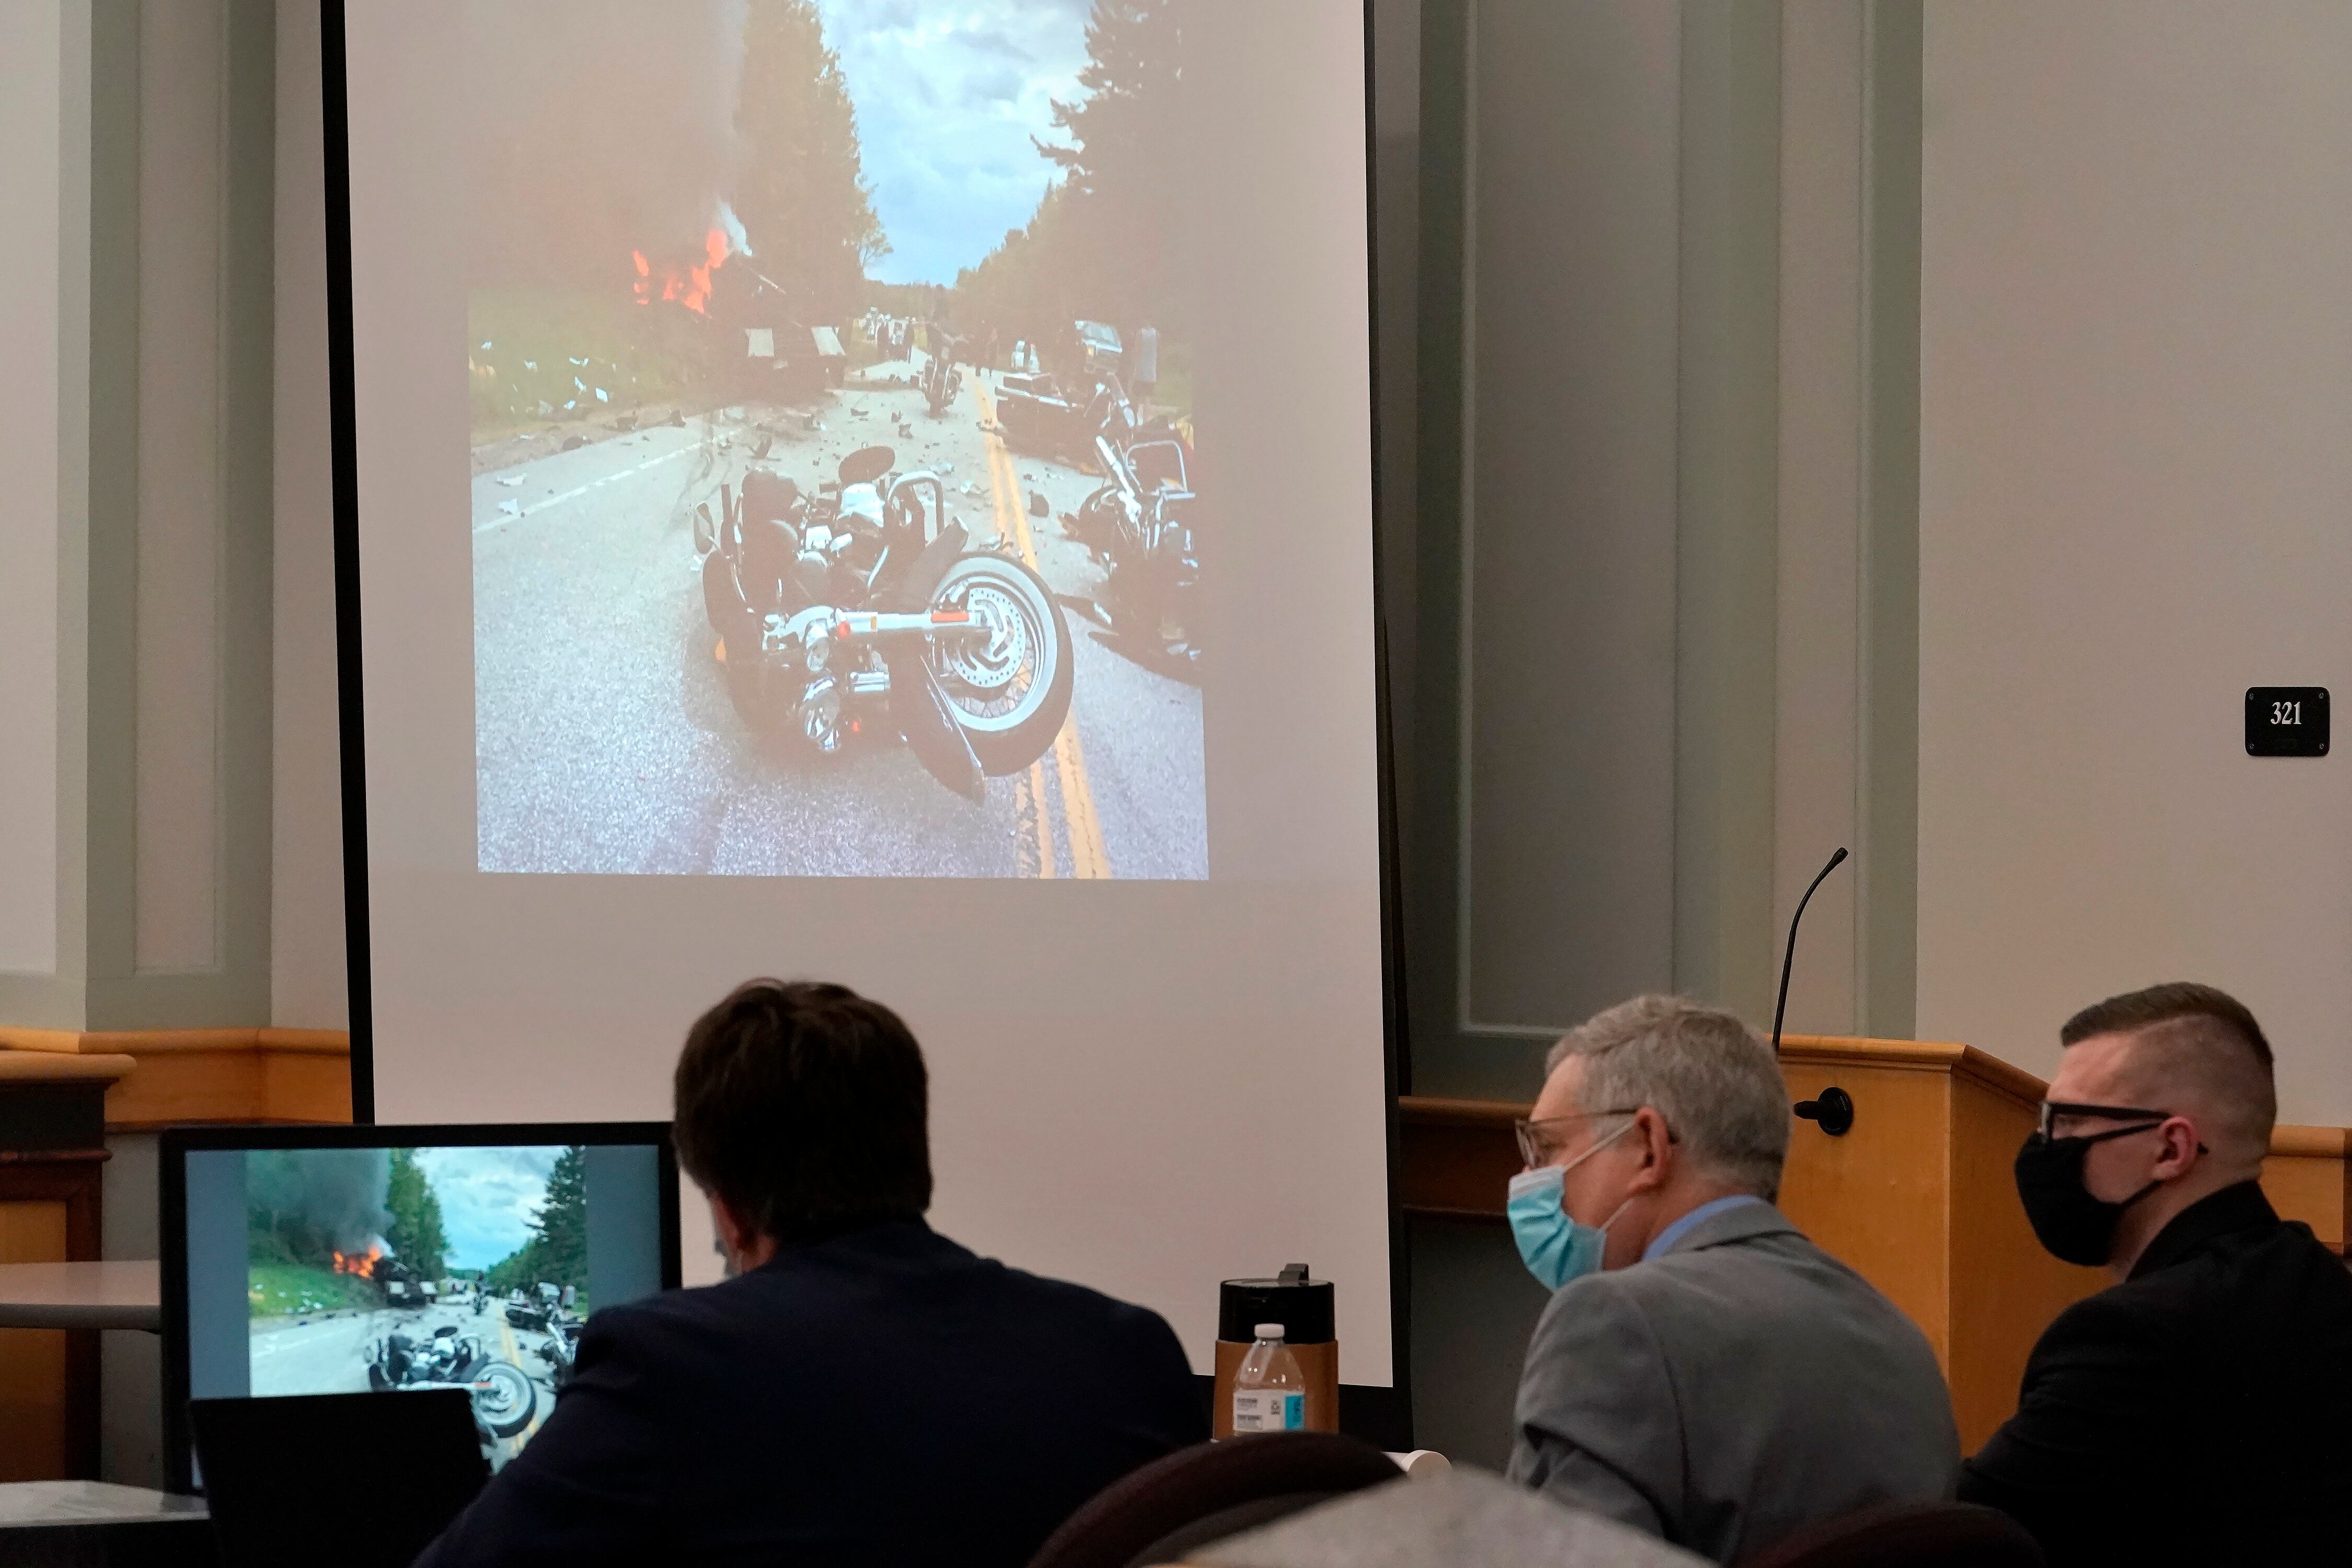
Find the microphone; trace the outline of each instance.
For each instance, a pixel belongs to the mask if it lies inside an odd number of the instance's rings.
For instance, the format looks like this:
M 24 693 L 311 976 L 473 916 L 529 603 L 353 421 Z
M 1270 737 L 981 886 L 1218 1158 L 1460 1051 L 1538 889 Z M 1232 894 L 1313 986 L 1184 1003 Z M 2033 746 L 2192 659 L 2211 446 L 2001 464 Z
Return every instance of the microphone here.
M 1797 931 L 1809 900 L 1827 876 L 1849 857 L 1846 847 L 1839 847 L 1812 880 L 1792 915 L 1775 1013 L 1771 1044 L 1776 1062 L 1779 1057 L 1782 1026 L 1792 968 Z M 1797 1117 L 1816 1121 L 1830 1136 L 1842 1136 L 1853 1125 L 1853 1110 L 1852 1100 L 1841 1088 L 1826 1088 L 1817 1100 L 1801 1102 L 1793 1108 Z
M 1777 1058 L 1781 1035 L 1781 1029 L 1793 962 L 1794 947 L 1799 922 L 1814 892 L 1830 873 L 1848 858 L 1848 850 L 1841 846 L 1833 854 L 1814 879 L 1801 900 L 1791 921 L 1776 1007 L 1771 1043 Z

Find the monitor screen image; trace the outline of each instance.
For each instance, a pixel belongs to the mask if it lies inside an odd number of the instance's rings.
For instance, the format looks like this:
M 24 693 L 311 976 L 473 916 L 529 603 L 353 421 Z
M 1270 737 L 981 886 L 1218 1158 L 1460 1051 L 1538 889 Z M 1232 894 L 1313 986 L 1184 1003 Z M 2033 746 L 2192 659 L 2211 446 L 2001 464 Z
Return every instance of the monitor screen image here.
M 514 1457 L 545 1421 L 570 1374 L 582 1327 L 593 1310 L 646 1296 L 677 1281 L 674 1173 L 661 1140 L 592 1141 L 579 1129 L 549 1129 L 546 1138 L 468 1140 L 474 1130 L 360 1129 L 323 1145 L 292 1134 L 243 1147 L 184 1147 L 173 1160 L 179 1184 L 175 1341 L 189 1397 L 263 1396 L 457 1387 L 468 1390 L 482 1450 L 494 1469 Z M 457 1138 L 404 1138 L 403 1132 L 457 1132 Z

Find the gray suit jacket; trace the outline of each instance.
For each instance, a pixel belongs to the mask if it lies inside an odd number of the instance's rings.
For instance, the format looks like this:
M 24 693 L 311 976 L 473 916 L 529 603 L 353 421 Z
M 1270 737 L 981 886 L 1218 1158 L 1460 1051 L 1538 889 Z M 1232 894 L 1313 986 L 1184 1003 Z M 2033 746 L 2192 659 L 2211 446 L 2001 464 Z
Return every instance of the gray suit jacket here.
M 1705 1560 L 1587 1511 L 1567 1509 L 1491 1474 L 1465 1466 L 1437 1476 L 1374 1486 L 1181 1553 L 1184 1562 L 1212 1568 L 1705 1568 Z
M 1517 1439 L 1509 1474 L 1562 1502 L 1608 1515 L 1724 1563 L 1752 1554 L 1801 1527 L 1883 1501 L 1950 1497 L 1957 1479 L 1958 1441 L 1948 1390 L 1930 1346 L 1918 1330 L 1867 1282 L 1806 1240 L 1774 1207 L 1753 1204 L 1716 1215 L 1696 1226 L 1656 1259 L 1570 1281 L 1549 1303 L 1530 1342 L 1517 1398 Z

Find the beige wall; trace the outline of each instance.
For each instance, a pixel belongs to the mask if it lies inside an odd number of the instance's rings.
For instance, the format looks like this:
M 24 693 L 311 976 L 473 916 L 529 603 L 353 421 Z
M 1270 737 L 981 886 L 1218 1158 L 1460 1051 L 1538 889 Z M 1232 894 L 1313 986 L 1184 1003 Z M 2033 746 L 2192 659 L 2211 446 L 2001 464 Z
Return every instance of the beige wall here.
M 62 297 L 65 180 L 62 176 L 68 27 L 61 0 L 0 0 L 0 213 L 9 214 L 10 239 L 0 258 L 0 363 L 9 367 L 0 388 L 0 971 L 48 974 L 58 964 L 59 550 L 67 497 L 61 466 L 67 341 Z
M 225 413 L 223 338 L 226 120 L 226 8 L 221 0 L 180 0 L 140 9 L 140 75 L 136 559 L 131 586 L 136 606 L 134 968 L 141 973 L 206 972 L 219 964 L 223 768 L 238 763 L 222 754 Z
M 270 0 L 184 0 L 163 6 L 13 0 L 0 18 L 5 50 L 1 208 L 29 226 L 4 264 L 9 392 L 0 394 L 0 464 L 12 510 L 0 546 L 0 730 L 9 739 L 0 787 L 0 1022 L 71 1028 L 173 1027 L 257 1022 L 268 994 L 269 529 L 269 60 Z
M 2057 1023 L 2087 1000 L 2163 978 L 2199 977 L 2241 994 L 2278 1043 L 2284 1121 L 2352 1122 L 2352 823 L 2343 760 L 2250 760 L 2242 745 L 2242 692 L 2254 683 L 2352 685 L 2352 8 L 2325 3 L 2151 7 L 2128 0 L 1930 3 L 1926 26 L 1920 536 L 1918 1034 L 1972 1043 L 2041 1074 L 2053 1067 Z
M 1863 0 L 1813 0 L 1782 7 L 1779 366 L 1779 426 L 1773 885 L 1775 941 L 1832 848 L 1856 843 L 1863 801 L 1861 680 L 1864 381 L 1860 342 L 1864 285 L 1863 171 L 1864 98 Z M 1792 975 L 1789 1016 L 1797 1033 L 1853 1034 L 1862 1029 L 1858 972 L 1863 937 L 1856 868 L 1849 866 L 1822 885 L 1807 911 L 1804 961 Z

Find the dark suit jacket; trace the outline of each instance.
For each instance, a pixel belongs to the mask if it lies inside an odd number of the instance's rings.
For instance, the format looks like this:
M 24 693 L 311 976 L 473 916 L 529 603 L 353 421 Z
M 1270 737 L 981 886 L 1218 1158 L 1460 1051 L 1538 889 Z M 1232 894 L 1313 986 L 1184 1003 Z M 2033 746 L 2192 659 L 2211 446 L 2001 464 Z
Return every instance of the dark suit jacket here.
M 2042 1337 L 2028 1363 L 2018 1412 L 1963 1468 L 1959 1497 L 2008 1511 L 2037 1536 L 2052 1563 L 2343 1562 L 2352 1469 L 2352 1274 L 2304 1225 L 2281 1222 L 2254 1182 L 2216 1193 L 2179 1214 L 2150 1243 L 2126 1280 L 2068 1308 Z
M 781 1252 L 772 1262 L 730 1281 L 597 1310 L 580 1337 L 575 1373 L 544 1426 L 419 1562 L 419 1568 L 471 1568 L 474 1564 L 725 1563 L 1019 1566 L 1059 1522 L 1097 1490 L 1144 1462 L 1207 1436 L 1204 1405 L 1176 1336 L 1155 1312 L 981 1258 L 914 1219 L 879 1224 Z

